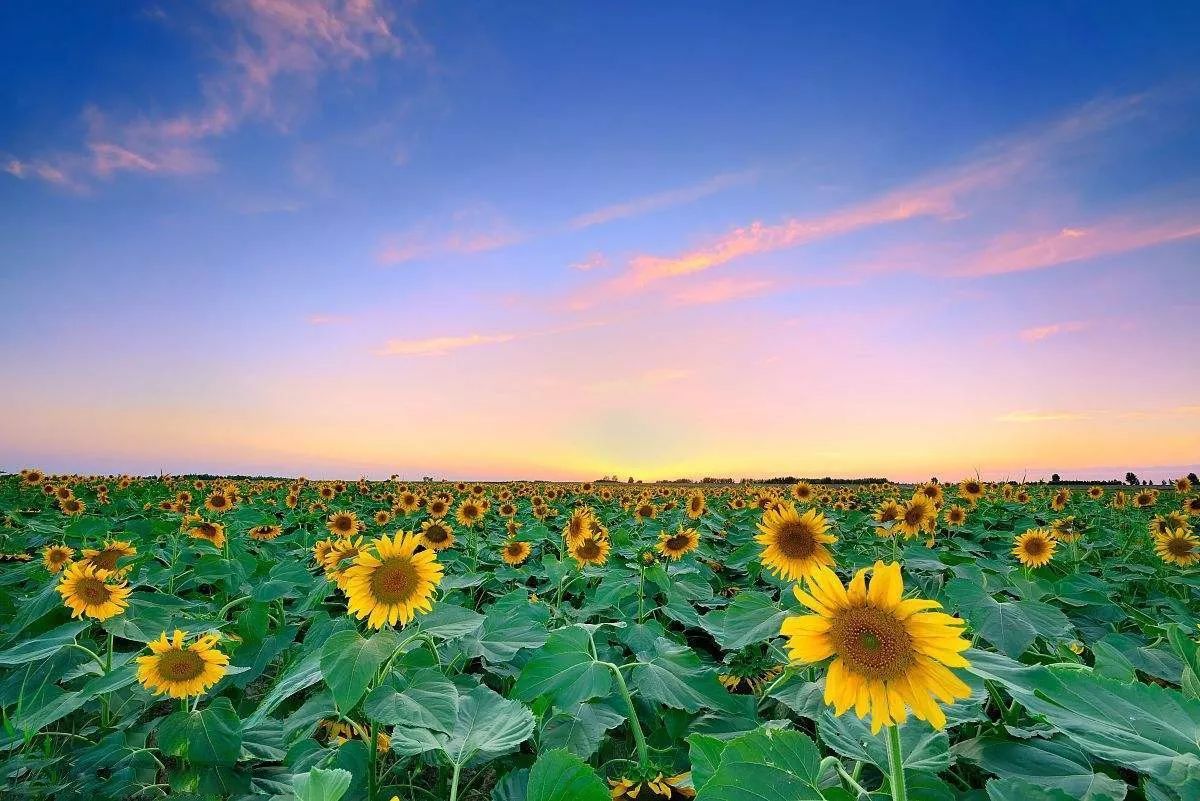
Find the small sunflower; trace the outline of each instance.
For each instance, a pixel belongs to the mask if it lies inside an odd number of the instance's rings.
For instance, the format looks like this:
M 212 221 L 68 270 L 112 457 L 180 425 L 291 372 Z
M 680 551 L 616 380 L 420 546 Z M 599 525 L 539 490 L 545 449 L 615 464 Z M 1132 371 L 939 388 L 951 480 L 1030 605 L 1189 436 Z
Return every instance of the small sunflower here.
M 1190 530 L 1191 526 L 1185 514 L 1179 511 L 1172 511 L 1165 514 L 1156 515 L 1150 520 L 1148 525 L 1150 533 L 1154 536 L 1182 528 Z
M 1075 516 L 1068 516 L 1063 518 L 1057 519 L 1051 522 L 1051 530 L 1052 534 L 1056 540 L 1070 543 L 1078 540 L 1084 535 L 1084 527 L 1082 523 L 1076 520 Z
M 944 490 L 941 484 L 935 480 L 926 483 L 920 486 L 917 490 L 917 494 L 923 495 L 936 506 L 940 506 L 944 500 Z
M 1134 497 L 1134 505 L 1139 508 L 1151 508 L 1156 505 L 1158 498 L 1158 490 L 1142 490 Z
M 449 503 L 443 498 L 435 497 L 427 503 L 426 511 L 432 518 L 437 519 L 444 517 L 449 512 Z
M 804 503 L 810 503 L 814 500 L 816 493 L 812 486 L 807 481 L 799 481 L 791 486 L 790 491 L 791 495 L 797 502 Z
M 875 530 L 876 535 L 883 538 L 895 536 L 897 529 L 887 527 L 886 524 L 900 519 L 904 508 L 894 499 L 888 499 L 883 501 L 872 517 L 878 525 Z
M 1104 494 L 1104 489 L 1100 486 L 1090 486 L 1087 492 L 1088 496 L 1094 500 L 1098 500 L 1102 498 Z
M 808 591 L 794 587 L 796 598 L 816 614 L 787 617 L 780 630 L 787 639 L 791 660 L 809 665 L 833 657 L 826 676 L 824 700 L 840 716 L 853 707 L 860 720 L 870 713 L 873 734 L 885 726 L 904 722 L 908 711 L 940 730 L 947 722 L 938 701 L 948 705 L 971 696 L 970 688 L 948 668 L 970 667 L 962 654 L 971 644 L 961 635 L 965 621 L 940 611 L 939 602 L 918 598 L 904 600 L 900 564 L 875 562 L 868 587 L 865 568 L 858 571 L 847 588 L 828 567 L 818 567 L 808 580 Z
M 937 514 L 937 508 L 934 502 L 927 493 L 917 492 L 902 507 L 900 516 L 895 526 L 906 539 L 917 537 L 921 532 L 932 533 L 936 526 Z M 926 485 L 936 487 L 940 489 L 940 485 Z
M 456 519 L 459 524 L 465 527 L 471 527 L 476 525 L 483 519 L 485 512 L 485 508 L 480 500 L 473 498 L 468 498 L 460 503 L 456 511 Z
M 1123 491 L 1117 491 L 1113 496 L 1111 500 L 1111 506 L 1116 509 L 1124 509 L 1128 503 L 1128 495 Z
M 74 549 L 65 545 L 51 545 L 46 547 L 43 551 L 43 558 L 44 564 L 47 570 L 52 573 L 58 573 L 68 565 L 70 564 L 75 553 Z
M 352 512 L 335 512 L 330 515 L 326 523 L 326 527 L 333 535 L 341 537 L 349 537 L 360 530 L 360 524 L 357 518 L 357 513 Z
M 563 530 L 564 541 L 570 546 L 592 535 L 597 522 L 590 508 L 585 505 L 574 509 Z
M 248 533 L 249 538 L 258 541 L 270 541 L 275 539 L 282 534 L 282 530 L 280 526 L 276 525 L 260 525 L 251 528 Z
M 698 490 L 688 496 L 687 507 L 687 514 L 690 519 L 698 519 L 704 514 L 707 505 L 705 496 L 702 491 Z
M 421 526 L 420 530 L 421 542 L 425 547 L 435 551 L 442 550 L 452 547 L 455 541 L 453 528 L 443 520 L 427 520 Z
M 1200 516 L 1200 496 L 1197 496 L 1185 499 L 1182 503 L 1182 511 L 1189 516 Z
M 84 549 L 82 553 L 83 557 L 80 564 L 88 564 L 102 570 L 116 570 L 120 559 L 135 556 L 138 550 L 131 542 L 120 540 L 107 540 L 102 549 Z
M 188 529 L 187 533 L 192 538 L 205 540 L 211 543 L 219 549 L 224 547 L 226 540 L 225 528 L 223 524 L 206 521 L 200 521 L 194 526 Z
M 421 502 L 420 496 L 413 492 L 409 491 L 401 492 L 397 500 L 396 505 L 404 514 L 408 514 L 419 509 Z
M 1051 530 L 1043 529 L 1031 529 L 1016 537 L 1012 552 L 1024 566 L 1035 568 L 1041 567 L 1049 563 L 1058 545 Z
M 945 521 L 948 528 L 960 528 L 965 524 L 967 516 L 967 511 L 964 507 L 957 505 L 950 505 L 945 512 Z
M 234 505 L 227 492 L 223 490 L 219 490 L 211 493 L 207 496 L 204 505 L 210 511 L 218 513 L 225 512 Z
M 391 513 L 386 510 L 378 510 L 373 516 L 373 520 L 377 526 L 386 526 L 391 521 L 392 517 Z
M 65 514 L 69 516 L 77 516 L 83 514 L 86 510 L 86 503 L 80 499 L 75 497 L 58 500 L 59 509 Z
M 123 581 L 111 582 L 113 575 L 111 571 L 100 569 L 91 564 L 80 562 L 68 565 L 56 589 L 63 597 L 65 605 L 71 609 L 73 618 L 85 616 L 99 620 L 104 620 L 122 613 L 128 605 L 128 597 L 132 593 Z
M 678 560 L 698 547 L 699 541 L 699 533 L 694 529 L 685 527 L 681 524 L 675 532 L 671 533 L 664 531 L 660 533 L 657 545 L 658 552 L 672 560 Z
M 227 671 L 229 657 L 216 647 L 218 635 L 204 635 L 191 644 L 185 644 L 185 633 L 176 628 L 170 640 L 164 631 L 158 639 L 149 643 L 151 654 L 137 657 L 139 682 L 147 689 L 158 695 L 164 694 L 177 698 L 201 695 L 219 681 Z
M 1052 510 L 1057 511 L 1064 509 L 1069 502 L 1071 497 L 1071 490 L 1063 488 L 1056 491 L 1052 498 L 1050 506 Z
M 590 534 L 569 545 L 570 555 L 576 559 L 581 568 L 587 565 L 602 565 L 606 562 L 610 549 L 610 545 L 606 536 L 601 536 L 597 534 Z
M 1167 531 L 1155 535 L 1155 551 L 1164 562 L 1182 567 L 1188 567 L 1200 561 L 1200 539 L 1188 529 L 1180 528 L 1173 531 Z
M 501 555 L 504 562 L 509 565 L 515 567 L 520 565 L 530 556 L 531 550 L 530 544 L 526 542 L 515 540 L 511 540 L 505 544 L 501 550 Z
M 793 503 L 779 504 L 765 512 L 757 527 L 761 533 L 754 538 L 764 547 L 761 557 L 763 564 L 773 572 L 789 580 L 795 580 L 809 575 L 820 566 L 831 566 L 835 563 L 826 545 L 836 542 L 836 537 L 827 533 L 829 526 L 825 516 L 813 508 L 800 515 Z
M 385 624 L 408 624 L 417 612 L 430 612 L 434 590 L 441 581 L 443 569 L 432 550 L 417 550 L 421 540 L 419 535 L 400 531 L 394 538 L 382 537 L 357 556 L 353 565 L 345 569 L 346 585 L 344 592 L 348 595 L 348 612 L 360 619 L 366 618 L 370 628 L 380 629 Z
M 958 493 L 960 497 L 968 500 L 971 504 L 975 504 L 979 499 L 983 497 L 984 491 L 983 483 L 976 479 L 965 479 L 958 484 Z
M 1181 477 L 1174 480 L 1174 487 L 1177 493 L 1184 494 L 1190 492 L 1193 487 L 1191 480 L 1187 477 Z

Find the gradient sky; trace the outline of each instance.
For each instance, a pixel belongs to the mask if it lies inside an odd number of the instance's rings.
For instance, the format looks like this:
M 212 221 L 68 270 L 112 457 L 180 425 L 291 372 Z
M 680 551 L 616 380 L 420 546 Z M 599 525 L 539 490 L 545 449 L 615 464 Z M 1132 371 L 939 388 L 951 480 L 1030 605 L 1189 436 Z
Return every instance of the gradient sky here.
M 1095 3 L 768 4 L 702 3 L 388 3 L 383 0 L 82 3 L 17 0 L 0 9 L 0 468 L 109 472 L 191 471 L 466 478 L 747 475 L 1026 476 L 1176 476 L 1200 465 L 1200 5 Z

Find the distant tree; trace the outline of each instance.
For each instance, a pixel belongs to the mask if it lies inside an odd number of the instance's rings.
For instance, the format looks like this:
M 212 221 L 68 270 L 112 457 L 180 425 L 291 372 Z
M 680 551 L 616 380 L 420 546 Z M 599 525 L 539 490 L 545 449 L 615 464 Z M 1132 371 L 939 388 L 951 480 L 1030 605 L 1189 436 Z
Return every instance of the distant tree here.
M 1132 486 L 1136 486 L 1140 483 L 1138 478 L 1134 472 L 1131 471 L 1126 473 L 1125 479 L 1126 483 Z
M 1190 472 L 1187 477 L 1194 490 L 1200 484 L 1200 480 L 1195 472 Z
M 1061 479 L 1060 474 L 1054 473 L 1051 477 L 1050 483 L 1056 484 L 1060 483 Z
M 627 483 L 631 483 L 630 484 L 634 483 L 634 479 L 631 475 L 628 479 Z

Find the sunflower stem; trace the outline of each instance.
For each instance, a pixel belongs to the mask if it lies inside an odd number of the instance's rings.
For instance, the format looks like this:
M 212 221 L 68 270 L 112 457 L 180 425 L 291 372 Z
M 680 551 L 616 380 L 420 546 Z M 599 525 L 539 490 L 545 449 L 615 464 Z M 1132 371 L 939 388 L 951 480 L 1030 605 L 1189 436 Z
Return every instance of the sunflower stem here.
M 368 770 L 368 792 L 367 797 L 368 801 L 375 801 L 378 780 L 377 771 L 377 724 L 373 719 L 370 723 L 369 732 L 368 755 L 369 759 Z
M 639 758 L 639 766 L 643 772 L 648 769 L 650 764 L 649 751 L 631 695 L 626 682 L 620 668 L 611 662 L 603 662 L 602 664 L 609 668 L 615 677 L 620 691 L 628 707 L 630 728 L 634 736 Z
M 449 801 L 456 801 L 457 799 L 458 785 L 460 777 L 461 767 L 461 762 L 455 762 L 453 772 L 449 797 Z M 373 799 L 368 800 L 373 801 Z
M 895 725 L 886 726 L 888 732 L 887 747 L 889 766 L 889 779 L 893 801 L 908 801 L 908 797 L 903 767 L 903 757 L 899 726 Z

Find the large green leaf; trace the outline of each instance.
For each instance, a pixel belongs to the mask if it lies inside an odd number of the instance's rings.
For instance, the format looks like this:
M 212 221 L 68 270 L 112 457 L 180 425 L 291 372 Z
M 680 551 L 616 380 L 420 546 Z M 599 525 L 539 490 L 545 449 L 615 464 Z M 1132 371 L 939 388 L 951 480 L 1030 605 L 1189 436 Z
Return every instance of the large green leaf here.
M 638 655 L 649 658 L 639 662 L 631 671 L 631 682 L 643 698 L 675 708 L 693 712 L 706 708 L 736 713 L 738 709 L 737 704 L 716 678 L 715 671 L 703 667 L 694 651 L 661 637 L 654 640 L 651 652 Z
M 190 712 L 176 712 L 164 719 L 156 730 L 160 748 L 165 753 L 180 757 L 194 765 L 232 766 L 237 760 L 242 742 L 241 723 L 229 699 L 222 697 L 214 700 L 202 709 Z
M 467 654 L 474 657 L 481 657 L 489 662 L 498 664 L 510 661 L 521 649 L 538 648 L 545 644 L 549 635 L 546 627 L 550 611 L 544 604 L 530 604 L 528 593 L 521 588 L 501 597 L 487 609 L 481 626 L 476 630 L 462 637 L 461 642 Z
M 584 759 L 590 758 L 598 750 L 606 732 L 624 722 L 626 717 L 599 702 L 577 704 L 568 710 L 559 709 L 542 722 L 538 739 L 540 750 L 563 748 Z
M 791 801 L 819 801 L 824 798 L 819 788 L 821 769 L 820 753 L 811 738 L 795 731 L 761 728 L 753 732 L 731 740 L 721 753 L 719 766 L 698 791 L 696 801 L 765 801 L 769 799 L 787 799 Z
M 0 665 L 17 665 L 46 659 L 75 641 L 76 636 L 91 624 L 90 620 L 80 620 L 67 623 L 43 634 L 28 639 L 0 652 Z
M 447 732 L 453 729 L 457 717 L 458 695 L 453 683 L 438 670 L 429 668 L 403 672 L 395 671 L 386 679 L 385 683 L 371 691 L 364 702 L 363 709 L 368 718 L 386 725 L 416 726 L 437 731 Z
M 1019 657 L 1039 636 L 1051 640 L 1065 637 L 1072 629 L 1070 622 L 1060 610 L 1041 602 L 1028 600 L 1014 601 L 997 601 L 979 584 L 969 579 L 954 579 L 947 583 L 944 591 L 953 608 L 969 621 L 969 627 L 1010 657 Z
M 321 672 L 333 695 L 336 704 L 343 713 L 348 713 L 362 696 L 381 665 L 396 651 L 400 643 L 399 637 L 392 629 L 383 629 L 369 638 L 364 638 L 355 630 L 338 631 L 329 638 L 322 649 L 320 659 Z
M 991 780 L 986 786 L 987 796 L 988 801 L 1078 801 L 1078 799 L 1059 789 L 1041 787 L 1035 784 L 1014 779 Z
M 294 775 L 292 781 L 295 801 L 339 801 L 350 786 L 352 775 L 349 771 L 338 769 L 326 770 L 313 768 L 310 772 Z
M 578 757 L 563 750 L 554 750 L 540 755 L 530 771 L 526 793 L 525 801 L 610 801 L 610 792 L 593 768 Z
M 710 632 L 722 647 L 729 650 L 737 650 L 751 644 L 765 641 L 780 636 L 780 625 L 788 613 L 767 594 L 756 591 L 745 591 L 737 594 L 726 608 L 710 612 L 702 618 L 702 626 Z
M 832 749 L 849 758 L 870 763 L 884 773 L 888 771 L 886 730 L 872 736 L 868 724 L 850 711 L 840 716 L 835 716 L 831 710 L 825 710 L 819 720 L 818 729 L 821 740 Z M 938 773 L 949 766 L 949 745 L 946 733 L 934 729 L 926 723 L 912 718 L 900 728 L 904 765 L 907 770 Z
M 542 696 L 550 698 L 556 706 L 568 707 L 595 697 L 607 695 L 611 691 L 612 677 L 610 668 L 597 662 L 591 654 L 589 633 L 577 625 L 552 632 L 546 643 L 524 666 L 513 689 L 514 696 L 527 702 Z
M 403 755 L 415 755 L 430 752 L 440 752 L 452 764 L 464 765 L 472 761 L 485 761 L 513 751 L 533 733 L 534 719 L 532 713 L 520 702 L 506 699 L 486 687 L 481 685 L 458 697 L 456 716 L 452 730 L 448 732 L 437 731 L 417 726 L 398 726 L 392 731 L 392 749 Z
M 1002 778 L 1026 781 L 1044 788 L 1056 788 L 1062 790 L 1075 799 L 1088 800 L 1112 799 L 1118 801 L 1125 797 L 1127 785 L 1106 775 L 1095 773 L 1088 757 L 1077 747 L 1066 741 L 1037 739 L 1018 741 L 997 737 L 988 737 L 962 743 L 954 748 L 959 758 L 977 762 L 981 768 Z

